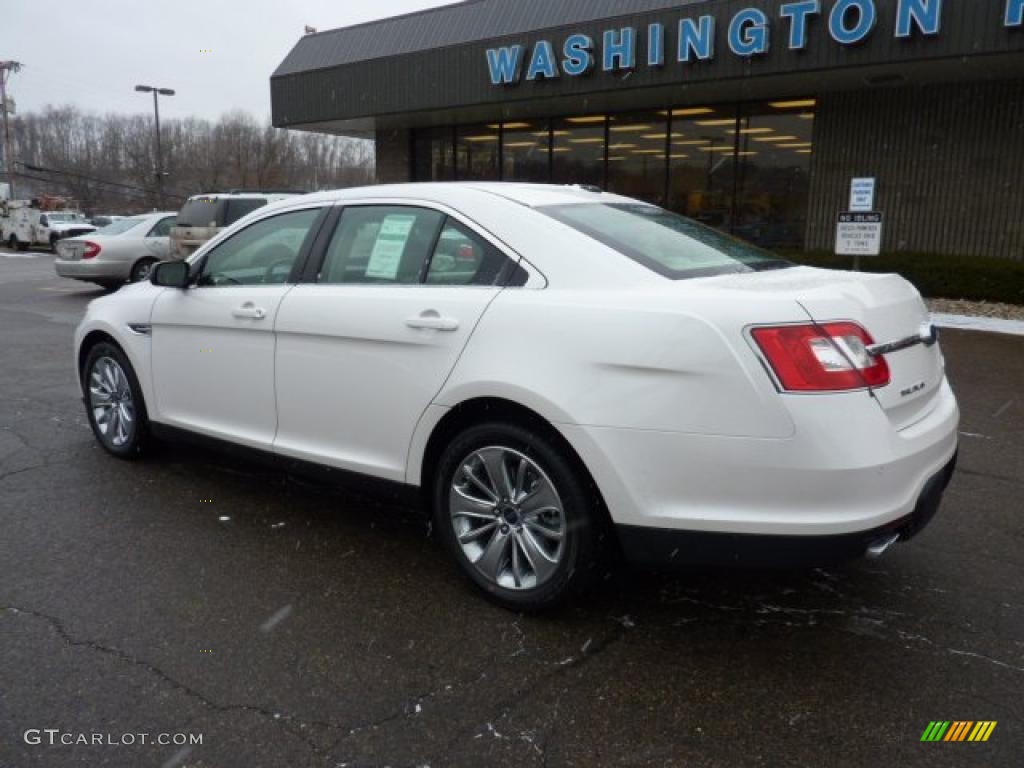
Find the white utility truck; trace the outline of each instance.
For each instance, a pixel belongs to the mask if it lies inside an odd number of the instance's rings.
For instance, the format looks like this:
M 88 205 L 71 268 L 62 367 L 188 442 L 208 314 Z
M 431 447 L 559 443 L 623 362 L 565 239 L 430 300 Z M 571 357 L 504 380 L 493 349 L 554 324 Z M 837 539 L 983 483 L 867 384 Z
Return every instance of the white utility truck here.
M 57 241 L 94 232 L 97 228 L 89 223 L 83 214 L 75 209 L 74 202 L 63 198 L 45 197 L 31 200 L 0 201 L 0 240 L 10 248 L 23 251 L 32 246 L 46 246 L 55 252 Z

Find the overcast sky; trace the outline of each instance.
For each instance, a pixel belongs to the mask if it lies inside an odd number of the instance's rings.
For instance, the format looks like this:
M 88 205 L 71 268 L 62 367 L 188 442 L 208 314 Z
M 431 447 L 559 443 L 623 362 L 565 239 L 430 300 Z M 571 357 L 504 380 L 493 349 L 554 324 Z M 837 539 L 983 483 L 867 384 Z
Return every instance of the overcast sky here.
M 193 115 L 214 119 L 225 112 L 239 107 L 262 119 L 270 115 L 269 78 L 308 25 L 325 30 L 445 4 L 447 0 L 142 0 L 0 0 L 4 11 L 0 18 L 0 58 L 20 61 L 25 68 L 11 79 L 10 89 L 20 113 L 69 102 L 92 112 L 152 112 L 152 98 L 133 92 L 138 83 L 174 88 L 178 95 L 161 99 L 161 116 L 179 117 Z

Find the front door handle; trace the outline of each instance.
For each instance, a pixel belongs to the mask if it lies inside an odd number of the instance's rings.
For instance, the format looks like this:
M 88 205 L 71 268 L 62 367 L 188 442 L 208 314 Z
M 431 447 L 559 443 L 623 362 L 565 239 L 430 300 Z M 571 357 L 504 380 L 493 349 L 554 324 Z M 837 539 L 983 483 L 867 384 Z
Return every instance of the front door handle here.
M 425 330 L 434 330 L 448 332 L 453 332 L 459 329 L 459 323 L 457 319 L 447 317 L 443 317 L 435 310 L 427 310 L 417 316 L 409 318 L 405 321 L 409 328 Z
M 242 319 L 247 319 L 262 320 L 266 318 L 266 310 L 255 306 L 253 303 L 249 302 L 232 310 L 232 314 L 235 318 Z

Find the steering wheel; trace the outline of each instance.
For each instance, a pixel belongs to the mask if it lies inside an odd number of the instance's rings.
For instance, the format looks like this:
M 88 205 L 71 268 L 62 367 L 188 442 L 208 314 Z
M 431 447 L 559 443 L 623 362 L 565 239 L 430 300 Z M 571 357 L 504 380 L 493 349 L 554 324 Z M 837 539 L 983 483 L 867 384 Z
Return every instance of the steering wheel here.
M 266 269 L 263 276 L 262 281 L 265 284 L 271 283 L 271 279 L 275 270 L 282 266 L 286 266 L 290 270 L 294 259 L 291 257 L 276 261 L 269 265 Z

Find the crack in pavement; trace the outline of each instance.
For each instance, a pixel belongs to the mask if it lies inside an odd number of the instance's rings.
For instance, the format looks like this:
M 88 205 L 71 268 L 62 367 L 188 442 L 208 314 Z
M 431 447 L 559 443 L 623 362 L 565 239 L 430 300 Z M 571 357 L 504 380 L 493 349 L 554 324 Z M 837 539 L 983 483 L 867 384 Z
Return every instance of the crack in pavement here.
M 496 717 L 485 718 L 486 726 L 490 726 L 493 732 L 493 723 L 501 720 L 509 714 L 511 704 L 523 702 L 569 672 L 582 667 L 620 641 L 627 635 L 628 629 L 624 627 L 621 630 L 609 633 L 603 640 L 590 643 L 586 650 L 577 657 L 572 657 L 559 665 L 548 674 L 542 674 L 530 684 L 513 690 L 508 696 L 494 702 L 489 711 L 497 713 Z M 469 729 L 464 729 L 445 742 L 443 755 L 447 755 L 455 744 L 472 733 L 480 730 L 479 725 Z M 546 747 L 551 731 L 547 731 L 543 742 L 545 748 L 540 751 L 541 760 L 546 762 Z M 536 745 L 532 742 L 527 742 L 535 749 Z
M 581 654 L 543 668 L 553 670 L 548 674 L 542 674 L 529 685 L 517 689 L 507 696 L 495 702 L 487 711 L 498 713 L 487 718 L 485 728 L 489 726 L 496 737 L 508 740 L 519 740 L 529 745 L 534 754 L 545 764 L 547 759 L 547 744 L 558 723 L 553 723 L 543 734 L 540 746 L 533 738 L 525 738 L 523 733 L 517 733 L 515 739 L 499 734 L 494 730 L 493 723 L 500 720 L 508 714 L 510 704 L 520 702 L 526 697 L 533 695 L 569 671 L 580 667 L 623 638 L 628 631 L 625 627 L 620 631 L 611 633 L 601 642 L 587 641 Z M 333 754 L 351 737 L 361 732 L 379 727 L 404 718 L 408 719 L 417 714 L 416 705 L 447 693 L 454 694 L 482 681 L 488 675 L 486 671 L 468 677 L 462 682 L 431 691 L 414 698 L 412 707 L 408 705 L 401 711 L 356 728 L 343 735 L 332 744 L 328 751 Z M 457 742 L 481 732 L 479 724 L 458 731 L 441 746 L 441 765 Z M 520 636 L 520 650 L 510 655 L 530 658 L 530 653 L 523 652 L 522 645 L 526 637 L 516 621 L 511 624 Z M 332 758 L 342 764 L 351 764 L 355 758 Z M 418 760 L 413 765 L 436 764 L 437 760 Z M 497 654 L 486 662 L 486 669 L 492 669 Z
M 73 456 L 61 459 L 46 459 L 41 463 L 32 465 L 7 472 L 0 473 L 0 483 L 12 477 L 25 473 L 37 470 L 55 467 L 64 464 L 70 464 L 73 460 Z
M 0 605 L 0 610 L 16 615 L 30 616 L 47 623 L 62 641 L 71 647 L 86 648 L 109 656 L 142 669 L 210 709 L 220 713 L 243 712 L 266 718 L 280 725 L 304 742 L 314 754 L 320 757 L 326 757 L 325 751 L 303 732 L 310 726 L 326 730 L 347 731 L 351 734 L 400 718 L 407 710 L 368 722 L 356 725 L 326 721 L 305 719 L 285 713 L 272 711 L 259 706 L 244 704 L 222 704 L 175 678 L 157 666 L 119 649 L 89 640 L 76 639 L 58 618 L 35 610 L 9 605 Z

